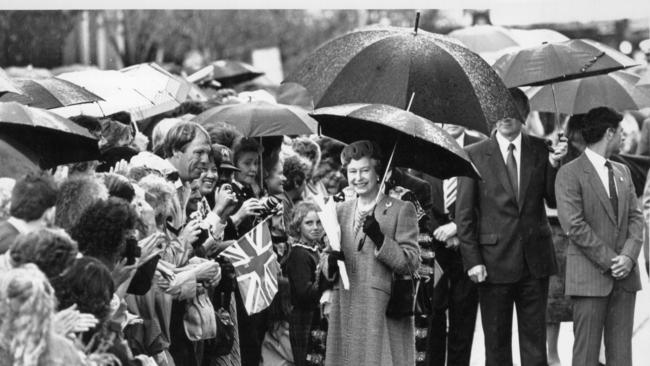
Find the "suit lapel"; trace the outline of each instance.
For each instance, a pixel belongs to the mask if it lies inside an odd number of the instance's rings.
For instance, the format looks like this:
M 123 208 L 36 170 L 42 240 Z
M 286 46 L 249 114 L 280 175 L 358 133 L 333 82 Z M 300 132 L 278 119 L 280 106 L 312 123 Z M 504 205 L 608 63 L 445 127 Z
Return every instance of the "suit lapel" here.
M 493 133 L 490 143 L 490 147 L 487 151 L 488 158 L 489 162 L 489 167 L 493 168 L 493 174 L 495 174 L 502 186 L 505 192 L 509 193 L 509 195 L 513 200 L 516 198 L 509 180 L 506 168 L 505 163 L 501 154 L 496 138 Z
M 528 187 L 530 183 L 531 176 L 535 166 L 536 161 L 536 157 L 530 144 L 529 139 L 526 135 L 522 133 L 521 147 L 520 166 L 520 179 L 519 196 L 517 201 L 519 205 L 520 213 L 523 207 L 524 197 L 526 197 L 526 192 Z
M 591 162 L 583 152 L 581 159 L 583 159 L 584 171 L 587 175 L 586 178 L 589 182 L 605 209 L 611 221 L 616 225 L 617 225 L 614 214 L 610 199 L 600 178 Z

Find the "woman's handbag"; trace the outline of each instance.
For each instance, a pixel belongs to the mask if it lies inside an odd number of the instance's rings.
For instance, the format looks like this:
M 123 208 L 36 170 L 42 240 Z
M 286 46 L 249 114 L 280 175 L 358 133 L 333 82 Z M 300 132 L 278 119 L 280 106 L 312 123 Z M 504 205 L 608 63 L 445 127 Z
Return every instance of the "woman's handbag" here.
M 194 341 L 204 340 L 213 338 L 217 336 L 217 322 L 214 307 L 206 292 L 199 294 L 187 303 L 185 313 L 183 317 L 183 321 L 185 332 L 189 340 Z
M 393 277 L 391 285 L 391 293 L 386 312 L 387 317 L 395 319 L 399 319 L 415 315 L 416 310 L 417 296 L 420 282 L 419 277 L 417 274 L 403 275 L 393 274 Z

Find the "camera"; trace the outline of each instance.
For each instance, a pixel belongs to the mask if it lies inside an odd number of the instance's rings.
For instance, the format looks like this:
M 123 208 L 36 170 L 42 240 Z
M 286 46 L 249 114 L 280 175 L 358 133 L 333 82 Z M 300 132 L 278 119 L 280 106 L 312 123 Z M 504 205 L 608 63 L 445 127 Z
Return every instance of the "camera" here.
M 275 215 L 280 211 L 282 207 L 282 203 L 280 199 L 274 196 L 268 196 L 260 199 L 259 204 L 263 207 L 259 212 L 259 216 L 263 218 L 268 216 Z
M 131 265 L 135 264 L 137 258 L 141 257 L 141 249 L 138 244 L 138 241 L 134 237 L 130 237 L 126 239 L 125 247 L 121 255 L 122 258 L 126 258 L 127 260 L 126 264 Z

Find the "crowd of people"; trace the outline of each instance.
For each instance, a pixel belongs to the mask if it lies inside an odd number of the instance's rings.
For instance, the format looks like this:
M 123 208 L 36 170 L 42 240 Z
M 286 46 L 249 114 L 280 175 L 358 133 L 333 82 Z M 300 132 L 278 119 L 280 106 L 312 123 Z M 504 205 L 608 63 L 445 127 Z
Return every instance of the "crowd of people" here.
M 510 90 L 522 117 L 500 120 L 488 138 L 455 125 L 441 125 L 467 152 L 483 180 L 461 177 L 442 180 L 408 169 L 387 166 L 389 157 L 373 141 L 363 140 L 346 145 L 323 136 L 248 138 L 228 123 L 197 124 L 191 118 L 216 103 L 189 103 L 148 121 L 149 135 L 139 131 L 127 112 L 103 118 L 80 116 L 71 119 L 97 137 L 103 160 L 69 164 L 50 171 L 30 173 L 20 179 L 0 178 L 0 365 L 387 365 L 469 365 L 477 314 L 481 310 L 487 365 L 512 365 L 512 316 L 516 305 L 522 365 L 558 365 L 557 330 L 561 321 L 575 321 L 574 365 L 597 365 L 603 336 L 608 365 L 630 365 L 635 292 L 640 289 L 638 259 L 645 225 L 632 176 L 620 153 L 623 115 L 605 107 L 568 119 L 565 136 L 555 134 L 550 144 L 530 133 L 528 99 L 518 88 Z M 266 308 L 251 314 L 232 259 L 223 253 L 259 225 L 267 225 L 278 269 L 269 275 L 277 279 L 277 291 Z M 339 245 L 331 245 L 323 227 L 323 202 L 335 201 L 340 235 Z M 411 286 L 418 290 L 408 302 L 397 296 Z M 650 205 L 650 188 L 646 187 L 645 205 Z

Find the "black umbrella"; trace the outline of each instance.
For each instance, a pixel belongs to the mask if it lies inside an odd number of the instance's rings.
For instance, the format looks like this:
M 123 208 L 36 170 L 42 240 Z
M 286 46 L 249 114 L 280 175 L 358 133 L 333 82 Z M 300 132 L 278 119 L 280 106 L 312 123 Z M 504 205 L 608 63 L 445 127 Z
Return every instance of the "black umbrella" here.
M 508 117 L 519 118 L 517 110 L 506 87 L 491 67 L 479 56 L 450 38 L 411 28 L 383 27 L 368 27 L 347 34 L 326 43 L 313 52 L 285 82 L 294 82 L 305 86 L 312 94 L 317 108 L 350 103 L 375 103 L 391 105 L 400 108 L 406 108 L 411 95 L 415 93 L 411 111 L 430 120 L 461 125 L 487 134 L 498 120 Z
M 24 91 L 24 95 L 7 94 L 0 97 L 0 101 L 6 102 L 13 101 L 39 108 L 50 109 L 105 100 L 82 87 L 65 80 L 54 77 L 34 79 L 14 79 L 14 84 Z
M 453 137 L 430 121 L 414 114 L 388 105 L 376 104 L 348 104 L 339 106 L 319 108 L 311 114 L 319 123 L 323 135 L 331 137 L 346 143 L 367 139 L 376 141 L 386 154 L 394 149 L 392 164 L 395 166 L 415 169 L 442 179 L 458 176 L 480 177 L 466 153 Z
M 98 159 L 99 153 L 96 139 L 85 129 L 67 119 L 45 110 L 31 107 L 15 102 L 0 102 L 0 138 L 6 141 L 10 140 L 19 144 L 33 153 L 40 167 L 44 169 L 51 168 L 61 164 L 73 162 L 93 160 Z

